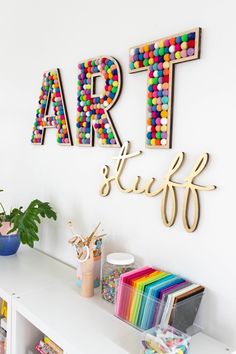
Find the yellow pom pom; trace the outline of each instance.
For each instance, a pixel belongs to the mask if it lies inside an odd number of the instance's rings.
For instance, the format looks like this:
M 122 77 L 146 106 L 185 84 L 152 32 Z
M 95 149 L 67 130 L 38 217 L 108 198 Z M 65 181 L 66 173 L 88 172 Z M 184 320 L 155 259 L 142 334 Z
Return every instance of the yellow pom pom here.
M 149 65 L 153 65 L 154 63 L 154 59 L 152 58 L 151 57 L 148 61 Z
M 155 146 L 156 140 L 157 139 L 151 139 L 151 145 L 154 146 Z
M 161 117 L 164 118 L 168 117 L 168 112 L 164 110 L 162 111 L 161 112 Z
M 181 53 L 182 52 L 178 51 L 175 53 L 175 58 L 178 59 L 182 58 L 181 57 Z

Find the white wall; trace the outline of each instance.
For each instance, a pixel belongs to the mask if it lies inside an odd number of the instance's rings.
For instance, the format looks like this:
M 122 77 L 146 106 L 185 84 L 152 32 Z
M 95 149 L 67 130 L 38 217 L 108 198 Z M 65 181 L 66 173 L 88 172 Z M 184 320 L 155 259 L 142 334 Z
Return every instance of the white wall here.
M 235 157 L 233 142 L 236 125 L 234 100 L 236 93 L 236 78 L 234 61 L 236 57 L 235 36 L 235 1 L 185 0 L 153 1 L 99 2 L 92 0 L 85 2 L 77 0 L 60 1 L 2 0 L 0 17 L 1 49 L 0 65 L 1 173 L 0 185 L 5 191 L 0 198 L 9 207 L 21 204 L 25 205 L 34 198 L 50 201 L 58 212 L 58 222 L 43 223 L 39 247 L 46 252 L 69 263 L 74 263 L 74 253 L 67 242 L 70 235 L 66 221 L 73 219 L 80 233 L 88 233 L 100 220 L 107 235 L 105 251 L 129 251 L 136 255 L 139 262 L 155 265 L 182 275 L 206 286 L 207 292 L 200 316 L 207 333 L 236 347 L 236 319 L 235 252 L 234 207 L 235 191 L 232 186 L 236 176 L 233 168 Z M 43 72 L 48 69 L 60 67 L 72 131 L 75 137 L 77 62 L 103 54 L 113 55 L 120 63 L 123 70 L 123 89 L 120 99 L 111 112 L 122 141 L 130 139 L 133 150 L 144 150 L 143 155 L 128 162 L 125 181 L 131 181 L 138 173 L 146 179 L 154 175 L 160 180 L 178 151 L 186 151 L 186 163 L 178 175 L 179 181 L 184 178 L 201 152 L 210 152 L 211 158 L 208 167 L 198 180 L 201 184 L 216 184 L 219 188 L 213 192 L 204 192 L 200 195 L 202 204 L 200 225 L 195 233 L 189 234 L 184 230 L 181 220 L 182 193 L 180 193 L 180 208 L 176 224 L 170 230 L 162 224 L 160 214 L 161 197 L 149 198 L 143 196 L 122 194 L 114 187 L 109 197 L 101 198 L 98 192 L 101 181 L 101 169 L 104 164 L 112 164 L 112 156 L 118 153 L 118 149 L 67 147 L 57 146 L 54 129 L 47 132 L 45 146 L 31 146 L 30 139 Z M 178 65 L 176 69 L 173 149 L 164 151 L 144 149 L 145 127 L 146 73 L 128 75 L 128 50 L 131 46 L 197 27 L 203 27 L 201 60 Z

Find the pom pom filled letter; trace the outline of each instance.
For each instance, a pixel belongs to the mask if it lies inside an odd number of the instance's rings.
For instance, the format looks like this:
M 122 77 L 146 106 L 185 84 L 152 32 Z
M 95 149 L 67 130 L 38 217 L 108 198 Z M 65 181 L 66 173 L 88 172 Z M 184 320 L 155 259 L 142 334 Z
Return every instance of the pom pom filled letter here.
M 108 112 L 117 100 L 120 92 L 121 84 L 121 75 L 119 66 L 116 60 L 110 57 L 98 57 L 98 58 L 85 61 L 78 65 L 79 71 L 78 79 L 77 116 L 77 132 L 76 136 L 77 144 L 84 146 L 94 146 L 94 130 L 101 146 L 115 147 L 120 147 L 120 141 Z M 99 95 L 95 93 L 95 78 L 101 76 L 105 82 L 103 92 Z
M 44 144 L 45 128 L 57 128 L 57 142 L 62 145 L 72 145 L 70 134 L 69 123 L 67 120 L 67 115 L 66 110 L 60 77 L 59 69 L 53 69 L 55 70 L 48 71 L 44 73 L 42 85 L 39 100 L 39 105 L 36 114 L 36 119 L 34 124 L 32 136 L 31 141 L 34 144 Z M 48 115 L 49 110 L 50 102 L 52 102 L 54 115 Z
M 180 63 L 196 59 L 199 59 L 200 53 L 199 47 L 200 39 L 200 28 L 192 30 L 184 32 L 180 34 L 169 36 L 165 38 L 131 48 L 129 55 L 129 72 L 134 73 L 145 70 L 148 70 L 147 97 L 147 113 L 146 136 L 146 146 L 156 148 L 171 148 L 171 136 L 173 95 L 174 73 L 174 65 Z

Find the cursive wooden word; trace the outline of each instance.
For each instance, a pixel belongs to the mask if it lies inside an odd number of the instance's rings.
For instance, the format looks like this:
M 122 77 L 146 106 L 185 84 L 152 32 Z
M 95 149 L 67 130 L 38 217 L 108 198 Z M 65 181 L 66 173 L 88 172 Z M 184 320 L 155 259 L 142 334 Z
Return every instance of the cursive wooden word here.
M 201 154 L 193 168 L 189 174 L 182 183 L 171 180 L 180 168 L 184 160 L 184 152 L 179 153 L 171 164 L 169 169 L 164 177 L 162 183 L 155 191 L 153 185 L 156 179 L 153 176 L 147 183 L 141 186 L 141 177 L 137 176 L 134 180 L 130 188 L 125 187 L 121 181 L 122 174 L 127 161 L 129 159 L 140 155 L 143 151 L 137 151 L 130 154 L 130 142 L 126 141 L 123 145 L 118 156 L 114 157 L 116 161 L 114 171 L 114 175 L 110 175 L 110 168 L 106 164 L 103 168 L 102 172 L 104 180 L 101 186 L 100 191 L 101 196 L 105 197 L 110 193 L 113 180 L 117 187 L 121 192 L 128 193 L 144 194 L 149 197 L 154 197 L 162 193 L 161 214 L 163 223 L 168 227 L 172 226 L 175 222 L 177 214 L 177 203 L 176 188 L 184 188 L 184 198 L 182 214 L 182 218 L 185 229 L 189 232 L 195 231 L 198 225 L 200 213 L 199 191 L 208 191 L 213 190 L 217 187 L 213 185 L 206 186 L 202 186 L 194 183 L 194 179 L 202 172 L 208 163 L 209 155 L 206 153 Z M 189 206 L 190 198 L 193 198 L 194 210 L 194 215 L 192 225 L 190 225 L 189 218 Z M 167 215 L 167 203 L 170 198 L 171 212 L 170 218 Z

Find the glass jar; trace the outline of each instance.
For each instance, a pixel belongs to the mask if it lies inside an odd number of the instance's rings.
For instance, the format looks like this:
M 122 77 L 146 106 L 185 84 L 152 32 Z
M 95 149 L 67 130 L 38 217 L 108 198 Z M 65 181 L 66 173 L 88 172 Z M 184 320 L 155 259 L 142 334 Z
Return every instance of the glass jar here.
M 126 253 L 112 253 L 106 256 L 106 261 L 103 266 L 102 277 L 102 296 L 107 302 L 115 303 L 115 299 L 116 285 L 119 279 L 120 275 L 124 273 L 132 270 L 136 268 L 133 255 Z

